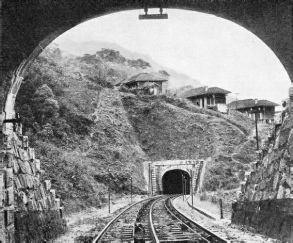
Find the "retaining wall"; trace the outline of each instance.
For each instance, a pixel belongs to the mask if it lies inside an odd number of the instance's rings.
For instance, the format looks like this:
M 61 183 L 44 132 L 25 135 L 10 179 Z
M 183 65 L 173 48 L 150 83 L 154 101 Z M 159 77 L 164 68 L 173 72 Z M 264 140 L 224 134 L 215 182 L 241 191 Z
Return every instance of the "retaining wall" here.
M 246 174 L 246 180 L 242 185 L 238 201 L 233 204 L 232 223 L 240 225 L 245 225 L 253 228 L 260 232 L 272 237 L 291 242 L 293 241 L 293 103 L 288 101 L 286 109 L 283 114 L 283 119 L 276 124 L 270 135 L 262 144 L 261 150 L 258 152 L 261 159 L 252 163 L 252 171 Z
M 52 189 L 50 180 L 46 180 L 42 181 L 41 176 L 42 173 L 40 160 L 36 158 L 34 149 L 29 147 L 28 142 L 28 137 L 22 135 L 22 127 L 20 123 L 11 122 L 6 119 L 3 112 L 0 120 L 4 121 L 0 135 L 0 229 L 0 242 L 4 243 L 9 242 L 43 242 L 55 237 L 65 231 L 66 227 L 66 223 L 62 218 L 62 209 L 60 206 L 60 199 L 56 198 L 54 189 Z

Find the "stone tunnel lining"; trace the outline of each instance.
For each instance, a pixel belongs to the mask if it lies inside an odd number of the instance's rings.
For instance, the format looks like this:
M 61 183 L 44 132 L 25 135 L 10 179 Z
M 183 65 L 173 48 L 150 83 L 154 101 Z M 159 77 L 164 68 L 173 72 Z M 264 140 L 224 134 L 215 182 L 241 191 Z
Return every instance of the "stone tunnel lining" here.
M 164 175 L 169 171 L 176 170 L 181 170 L 186 172 L 192 179 L 192 188 L 190 191 L 196 192 L 199 188 L 199 181 L 203 165 L 205 161 L 201 159 L 196 160 L 176 160 L 154 161 L 147 161 L 143 163 L 146 188 L 150 195 L 163 194 L 163 189 L 162 180 Z

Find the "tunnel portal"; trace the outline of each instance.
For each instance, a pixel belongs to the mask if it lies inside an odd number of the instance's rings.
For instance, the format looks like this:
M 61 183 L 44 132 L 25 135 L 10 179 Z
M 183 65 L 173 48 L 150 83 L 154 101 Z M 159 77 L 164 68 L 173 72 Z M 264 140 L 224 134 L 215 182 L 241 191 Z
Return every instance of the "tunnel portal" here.
M 190 192 L 190 177 L 188 173 L 182 170 L 176 169 L 177 170 L 172 170 L 165 173 L 162 179 L 163 190 L 163 194 L 181 194 L 183 191 L 183 181 L 184 181 L 186 186 L 186 190 L 185 194 L 189 194 Z

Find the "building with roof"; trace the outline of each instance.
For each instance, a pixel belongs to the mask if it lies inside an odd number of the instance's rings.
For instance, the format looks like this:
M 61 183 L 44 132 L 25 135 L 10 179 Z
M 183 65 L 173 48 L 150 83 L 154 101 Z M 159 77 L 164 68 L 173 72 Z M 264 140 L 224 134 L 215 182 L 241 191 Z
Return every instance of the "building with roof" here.
M 133 76 L 129 78 L 125 79 L 115 85 L 118 86 L 123 86 L 130 90 L 147 90 L 149 94 L 155 95 L 160 93 L 164 93 L 166 90 L 166 84 L 170 76 L 164 75 L 161 73 L 153 72 L 149 72 L 151 73 L 140 73 Z
M 194 89 L 188 90 L 179 95 L 179 97 L 188 99 L 198 106 L 204 108 L 216 110 L 224 113 L 227 112 L 226 97 L 226 96 L 231 92 L 218 87 L 211 87 L 205 86 L 203 87 L 196 88 Z
M 236 110 L 245 114 L 251 118 L 255 120 L 256 119 L 260 121 L 272 122 L 274 120 L 275 112 L 275 107 L 279 105 L 275 103 L 267 100 L 249 99 L 244 99 L 246 100 L 242 100 L 234 101 L 228 104 L 228 108 Z

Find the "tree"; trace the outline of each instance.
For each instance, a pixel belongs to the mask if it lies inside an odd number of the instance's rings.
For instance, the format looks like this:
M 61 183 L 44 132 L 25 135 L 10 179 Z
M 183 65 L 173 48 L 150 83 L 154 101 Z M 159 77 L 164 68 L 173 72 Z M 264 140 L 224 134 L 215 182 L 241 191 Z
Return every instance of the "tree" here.
M 48 85 L 44 84 L 44 85 L 37 89 L 33 97 L 33 103 L 36 120 L 37 120 L 39 124 L 43 125 L 45 121 L 46 123 L 54 118 L 57 118 L 59 115 L 58 110 L 59 112 L 59 105 L 57 100 L 56 100 L 54 95 L 51 89 Z

